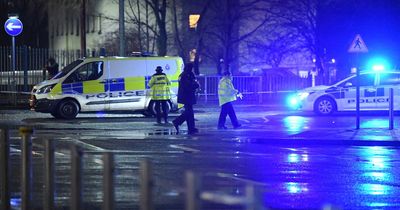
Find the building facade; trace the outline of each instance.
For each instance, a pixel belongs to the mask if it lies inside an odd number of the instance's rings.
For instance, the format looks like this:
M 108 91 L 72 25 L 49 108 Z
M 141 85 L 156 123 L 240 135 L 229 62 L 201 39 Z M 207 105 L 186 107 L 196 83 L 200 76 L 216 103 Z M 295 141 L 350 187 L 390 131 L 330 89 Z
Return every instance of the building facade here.
M 267 5 L 268 1 L 261 1 L 256 5 L 245 4 L 248 0 L 236 1 L 223 0 L 219 1 L 171 0 L 166 4 L 164 22 L 166 31 L 165 38 L 167 55 L 178 55 L 183 57 L 186 62 L 194 61 L 194 51 L 200 55 L 199 60 L 202 73 L 209 74 L 216 74 L 220 60 L 225 60 L 225 66 L 221 67 L 235 73 L 250 74 L 260 74 L 267 69 L 285 68 L 297 75 L 302 71 L 311 71 L 314 66 L 312 61 L 313 53 L 305 48 L 295 47 L 302 44 L 301 38 L 295 39 L 287 36 L 294 36 L 284 23 L 284 19 L 274 18 L 269 11 L 254 8 L 286 7 L 291 5 Z M 116 55 L 119 47 L 119 2 L 115 0 L 86 0 L 86 48 L 88 52 L 99 52 L 102 47 L 111 55 Z M 148 52 L 156 54 L 160 51 L 160 33 L 162 32 L 159 18 L 164 16 L 159 14 L 155 15 L 150 5 L 146 4 L 144 0 L 125 0 L 125 47 L 127 56 L 132 51 Z M 54 0 L 49 2 L 49 26 L 50 48 L 56 50 L 78 51 L 81 47 L 80 30 L 80 17 L 81 1 Z

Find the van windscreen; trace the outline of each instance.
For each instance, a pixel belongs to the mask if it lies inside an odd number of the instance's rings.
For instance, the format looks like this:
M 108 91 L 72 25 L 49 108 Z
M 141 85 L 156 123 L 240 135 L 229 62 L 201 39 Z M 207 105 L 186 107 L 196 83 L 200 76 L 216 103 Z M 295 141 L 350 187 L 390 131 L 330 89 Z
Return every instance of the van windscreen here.
M 73 69 L 77 66 L 83 62 L 83 60 L 77 60 L 73 62 L 64 67 L 63 69 L 54 76 L 54 79 L 62 78 L 64 76 Z

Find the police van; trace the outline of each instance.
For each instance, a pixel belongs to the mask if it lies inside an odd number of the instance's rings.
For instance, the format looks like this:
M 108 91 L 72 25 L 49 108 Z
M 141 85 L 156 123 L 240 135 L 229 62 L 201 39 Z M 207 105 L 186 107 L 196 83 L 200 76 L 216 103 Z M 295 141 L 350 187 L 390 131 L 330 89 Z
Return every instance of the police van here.
M 356 95 L 357 79 L 356 75 L 352 75 L 330 86 L 318 86 L 306 88 L 297 92 L 296 97 L 291 99 L 291 104 L 304 111 L 313 111 L 318 114 L 323 115 L 328 115 L 338 111 L 351 111 L 356 110 Z M 360 82 L 360 110 L 389 110 L 389 99 L 390 89 L 393 88 L 394 92 L 394 110 L 400 110 L 400 72 L 392 71 L 373 71 L 369 72 L 360 72 L 359 80 Z
M 154 104 L 151 100 L 151 95 L 148 83 L 154 73 L 157 66 L 161 66 L 171 82 L 171 99 L 169 105 L 169 109 L 177 110 L 177 98 L 178 78 L 183 69 L 183 63 L 182 58 L 178 57 L 99 57 L 97 58 L 88 58 L 76 60 L 65 67 L 56 75 L 52 79 L 44 81 L 33 87 L 31 94 L 30 105 L 32 109 L 38 112 L 49 113 L 56 118 L 68 119 L 72 119 L 76 117 L 78 113 L 83 112 L 116 111 L 142 111 L 147 114 L 154 113 Z

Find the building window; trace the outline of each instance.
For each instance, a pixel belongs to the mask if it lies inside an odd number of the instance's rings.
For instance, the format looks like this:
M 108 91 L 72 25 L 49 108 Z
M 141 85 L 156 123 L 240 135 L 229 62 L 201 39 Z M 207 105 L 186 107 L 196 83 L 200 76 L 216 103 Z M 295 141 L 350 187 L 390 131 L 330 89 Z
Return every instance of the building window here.
M 102 17 L 103 16 L 99 15 L 98 19 L 99 23 L 98 21 L 98 27 L 99 29 L 98 34 L 101 34 L 102 32 L 102 27 L 101 29 L 102 24 L 101 26 L 102 22 L 100 21 L 102 21 Z
M 67 16 L 66 18 L 65 25 L 66 26 L 65 29 L 66 27 L 65 31 L 66 29 L 65 33 L 66 31 L 65 35 L 68 36 L 69 30 L 69 19 Z
M 52 22 L 51 31 L 51 38 L 54 38 L 55 34 L 55 24 L 56 23 Z
M 56 36 L 59 36 L 59 22 L 57 19 L 56 24 Z
M 71 31 L 70 29 L 71 33 L 70 31 L 71 35 L 74 35 L 74 19 L 72 16 L 69 20 L 71 21 Z
M 89 33 L 90 31 L 90 17 L 92 16 L 87 15 L 86 18 L 86 26 L 85 24 L 86 29 L 86 33 Z
M 200 15 L 198 14 L 193 14 L 189 15 L 189 28 L 192 29 L 196 29 L 197 27 L 198 22 L 200 18 Z
M 80 22 L 78 21 L 80 21 L 78 17 L 76 20 L 77 25 L 76 23 L 76 36 L 80 36 L 80 33 L 79 35 L 80 31 Z
M 91 33 L 94 33 L 95 32 L 96 22 L 96 16 L 93 15 L 92 18 L 92 22 L 91 20 L 92 24 L 92 28 Z

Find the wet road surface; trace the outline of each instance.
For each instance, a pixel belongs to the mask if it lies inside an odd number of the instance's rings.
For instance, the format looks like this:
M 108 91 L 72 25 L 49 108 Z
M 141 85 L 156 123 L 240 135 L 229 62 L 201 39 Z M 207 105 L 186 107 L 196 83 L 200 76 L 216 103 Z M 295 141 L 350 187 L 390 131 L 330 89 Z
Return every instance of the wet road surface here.
M 237 113 L 243 128 L 236 130 L 230 129 L 221 131 L 216 129 L 218 109 L 198 109 L 195 114 L 200 131 L 198 135 L 190 136 L 185 134 L 177 135 L 171 125 L 156 125 L 153 119 L 134 114 L 107 115 L 85 114 L 74 120 L 55 120 L 48 115 L 21 110 L 0 110 L 2 124 L 10 125 L 11 147 L 13 170 L 13 201 L 18 207 L 19 197 L 19 178 L 20 138 L 15 128 L 21 125 L 33 126 L 36 130 L 33 137 L 34 189 L 33 199 L 41 201 L 43 156 L 42 139 L 54 139 L 56 145 L 56 203 L 58 207 L 67 206 L 70 193 L 70 159 L 69 144 L 79 145 L 84 151 L 83 159 L 84 201 L 95 209 L 100 207 L 102 202 L 102 153 L 112 151 L 115 156 L 115 177 L 117 209 L 138 209 L 138 186 L 139 163 L 145 158 L 152 162 L 155 183 L 154 196 L 158 209 L 183 209 L 185 187 L 184 182 L 184 171 L 191 170 L 202 175 L 202 190 L 225 193 L 231 195 L 244 195 L 246 184 L 252 183 L 261 191 L 263 206 L 276 209 L 320 209 L 327 204 L 344 209 L 395 209 L 400 208 L 399 196 L 400 192 L 400 159 L 398 146 L 368 146 L 345 144 L 333 141 L 335 132 L 354 132 L 355 116 L 345 114 L 326 117 L 317 117 L 311 114 L 300 114 L 296 112 L 259 108 L 237 107 Z M 363 129 L 387 129 L 387 116 L 366 115 L 361 117 Z M 310 145 L 293 143 L 275 144 L 284 139 L 315 139 L 314 143 Z M 216 206 L 204 201 L 202 209 L 231 209 L 240 207 Z M 375 130 L 371 130 L 370 134 L 360 138 L 385 141 L 386 136 L 373 135 Z

